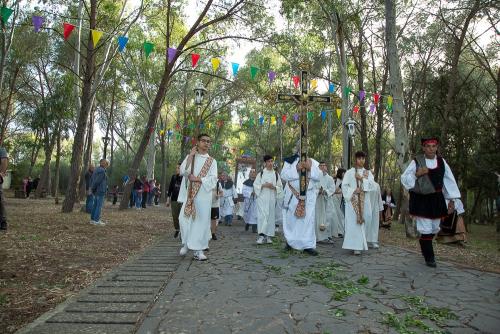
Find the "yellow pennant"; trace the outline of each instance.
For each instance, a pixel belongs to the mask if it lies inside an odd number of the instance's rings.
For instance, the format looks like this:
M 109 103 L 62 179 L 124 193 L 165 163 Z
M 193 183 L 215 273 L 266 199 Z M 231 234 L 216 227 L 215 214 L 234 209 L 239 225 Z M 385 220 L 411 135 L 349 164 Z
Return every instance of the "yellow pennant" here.
M 166 133 L 165 132 L 164 130 L 160 130 L 160 136 L 162 136 Z
M 276 117 L 275 116 L 271 116 L 271 124 L 275 124 L 276 122 Z
M 101 31 L 91 29 L 92 39 L 94 47 L 96 47 L 96 46 L 101 38 L 103 34 L 103 32 Z
M 220 59 L 218 58 L 213 58 L 211 59 L 212 67 L 214 72 L 217 71 L 218 68 L 220 64 Z
M 336 111 L 338 119 L 340 119 L 342 110 L 340 109 L 336 109 Z
M 317 88 L 317 81 L 316 79 L 312 79 L 311 82 L 311 89 L 315 90 L 313 89 Z
M 245 152 L 244 151 L 242 148 L 240 151 L 240 155 L 241 155 Z
M 212 125 L 211 123 L 208 123 L 208 129 L 210 129 Z
M 388 96 L 387 100 L 387 104 L 390 108 L 391 107 L 393 102 L 393 98 L 392 96 Z

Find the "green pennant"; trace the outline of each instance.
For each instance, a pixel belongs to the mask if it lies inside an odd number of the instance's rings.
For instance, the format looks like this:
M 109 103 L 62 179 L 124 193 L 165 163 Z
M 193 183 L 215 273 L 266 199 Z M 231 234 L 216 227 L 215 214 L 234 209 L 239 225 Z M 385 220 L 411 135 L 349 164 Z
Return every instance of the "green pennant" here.
M 351 88 L 347 86 L 347 87 L 344 88 L 344 92 L 345 98 L 348 98 L 351 91 Z
M 154 46 L 154 44 L 150 42 L 144 42 L 143 47 L 145 52 L 146 58 L 148 58 L 150 54 L 153 50 Z
M 0 12 L 1 18 L 4 24 L 7 23 L 8 20 L 13 12 L 13 9 L 2 6 L 0 10 Z
M 254 125 L 254 118 L 252 117 L 250 117 L 248 121 L 249 127 L 253 127 Z
M 252 66 L 250 68 L 251 78 L 254 79 L 255 79 L 255 77 L 257 74 L 259 70 L 259 68 Z
M 308 113 L 307 111 L 307 119 L 310 123 L 312 121 L 313 117 L 313 112 L 309 111 Z

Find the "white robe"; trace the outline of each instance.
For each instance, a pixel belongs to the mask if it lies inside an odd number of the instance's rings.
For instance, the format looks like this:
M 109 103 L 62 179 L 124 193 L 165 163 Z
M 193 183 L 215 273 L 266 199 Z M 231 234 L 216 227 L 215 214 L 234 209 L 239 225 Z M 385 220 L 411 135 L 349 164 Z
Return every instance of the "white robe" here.
M 316 247 L 315 222 L 315 208 L 318 189 L 317 184 L 322 173 L 319 168 L 319 164 L 316 160 L 312 159 L 312 167 L 309 173 L 309 181 L 306 199 L 306 216 L 303 218 L 297 218 L 294 213 L 298 203 L 298 199 L 292 193 L 287 183 L 283 206 L 283 229 L 288 245 L 297 250 L 302 250 Z M 299 157 L 292 164 L 285 162 L 281 174 L 281 178 L 286 182 L 292 185 L 297 192 L 300 192 L 299 181 L 299 173 L 296 169 Z
M 202 184 L 194 199 L 194 204 L 196 212 L 195 218 L 184 216 L 184 210 L 187 200 L 189 189 L 189 184 L 188 177 L 191 171 L 191 165 L 186 166 L 187 160 L 186 156 L 180 168 L 180 172 L 183 177 L 179 193 L 178 201 L 183 203 L 179 217 L 182 244 L 187 246 L 190 250 L 202 250 L 208 248 L 208 243 L 211 238 L 210 222 L 212 198 L 213 190 L 216 186 L 217 182 L 217 161 L 214 159 L 206 176 L 201 179 Z M 195 156 L 194 171 L 194 175 L 198 176 L 205 162 L 209 157 L 208 154 L 201 155 L 197 153 Z
M 378 243 L 379 228 L 380 218 L 380 212 L 384 210 L 380 187 L 374 180 L 375 190 L 369 192 L 365 195 L 370 197 L 370 201 L 372 208 L 372 216 L 371 220 L 364 224 L 365 228 L 366 238 L 368 243 Z
M 444 198 L 448 200 L 453 199 L 457 199 L 461 197 L 459 189 L 452 172 L 449 166 L 443 158 L 443 160 L 445 167 L 445 172 L 443 182 L 443 192 Z M 420 217 L 416 217 L 417 231 L 422 234 L 437 234 L 440 229 L 440 218 L 432 219 Z M 404 187 L 408 190 L 414 188 L 417 178 L 415 174 L 416 172 L 416 165 L 415 160 L 412 160 L 404 172 L 401 176 L 401 181 Z M 429 159 L 425 158 L 427 168 L 432 169 L 437 168 L 437 156 L 433 159 Z
M 350 168 L 345 174 L 342 183 L 342 191 L 345 201 L 345 234 L 342 248 L 359 251 L 368 249 L 365 231 L 365 225 L 370 223 L 372 216 L 372 208 L 370 200 L 370 195 L 366 192 L 375 191 L 375 183 L 372 173 L 368 171 L 369 174 L 367 179 L 363 179 L 362 189 L 365 193 L 363 217 L 364 215 L 364 224 L 358 224 L 356 213 L 351 202 L 352 197 L 355 196 L 354 192 L 357 188 L 357 184 L 355 176 L 356 171 L 359 175 L 363 175 L 365 168 L 360 169 Z
M 223 195 L 220 199 L 220 217 L 222 218 L 229 215 L 233 215 L 233 209 L 235 205 L 233 200 L 238 197 L 235 190 L 234 185 L 232 187 L 228 189 L 222 188 Z
M 248 185 L 243 185 L 242 189 L 242 193 L 244 198 L 243 207 L 244 205 L 244 220 L 246 224 L 255 225 L 257 224 L 257 215 L 255 198 L 255 194 L 253 194 L 253 187 L 247 186 Z
M 274 170 L 270 170 L 264 169 L 263 171 L 258 173 L 253 185 L 254 190 L 256 197 L 257 211 L 258 233 L 273 237 L 275 234 L 275 216 L 277 199 L 281 196 L 282 188 L 282 184 L 281 179 Z M 276 187 L 276 189 L 272 190 L 268 188 L 263 188 L 262 185 L 266 183 L 270 183 Z
M 318 183 L 318 190 L 323 189 L 325 193 L 323 194 L 318 193 L 316 204 L 315 213 L 316 237 L 317 241 L 321 241 L 326 240 L 334 235 L 333 231 L 334 227 L 333 214 L 333 195 L 335 191 L 335 186 L 333 178 L 327 174 L 322 174 Z M 321 224 L 325 226 L 325 228 L 322 232 L 320 228 Z
M 341 187 L 342 181 L 340 178 L 335 181 L 335 191 L 340 193 L 336 193 L 332 196 L 333 208 L 333 229 L 332 227 L 333 236 L 337 238 L 339 234 L 345 235 L 345 222 L 344 214 L 341 207 L 342 195 Z

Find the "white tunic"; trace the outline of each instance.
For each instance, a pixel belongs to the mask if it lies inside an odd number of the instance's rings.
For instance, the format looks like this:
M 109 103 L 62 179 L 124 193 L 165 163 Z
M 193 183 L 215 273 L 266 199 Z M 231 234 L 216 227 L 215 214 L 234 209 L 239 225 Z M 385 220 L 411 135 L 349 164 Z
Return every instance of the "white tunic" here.
M 262 172 L 258 173 L 253 185 L 254 190 L 256 197 L 257 211 L 258 233 L 273 237 L 275 234 L 275 224 L 276 202 L 282 191 L 282 184 L 281 179 L 273 169 L 272 170 L 264 169 Z M 270 183 L 277 188 L 273 190 L 266 187 L 261 187 L 266 183 Z
M 317 184 L 322 173 L 319 168 L 319 164 L 316 160 L 312 159 L 312 165 L 311 170 L 309 173 L 309 180 L 306 199 L 306 214 L 304 218 L 297 218 L 294 213 L 298 203 L 298 199 L 292 193 L 287 183 L 283 206 L 283 231 L 288 244 L 293 248 L 298 250 L 302 250 L 316 247 L 315 222 L 315 208 L 318 189 Z M 292 164 L 285 162 L 281 174 L 281 178 L 286 182 L 292 185 L 297 192 L 300 192 L 299 181 L 299 173 L 296 169 L 299 157 Z
M 188 177 L 191 171 L 191 165 L 186 166 L 187 160 L 186 156 L 180 168 L 180 172 L 183 177 L 179 193 L 178 201 L 183 203 L 179 217 L 182 244 L 185 244 L 190 250 L 202 250 L 208 248 L 208 243 L 211 238 L 210 223 L 212 196 L 213 189 L 216 187 L 217 179 L 217 161 L 214 159 L 206 176 L 202 178 L 202 184 L 194 199 L 194 204 L 196 212 L 195 218 L 184 216 L 184 210 L 187 200 L 189 184 Z M 194 167 L 194 175 L 198 176 L 209 155 L 207 154 L 201 155 L 196 153 Z
M 334 235 L 333 231 L 334 227 L 333 214 L 333 195 L 335 191 L 335 186 L 333 178 L 329 175 L 325 173 L 321 175 L 318 185 L 319 190 L 323 189 L 324 194 L 319 193 L 317 197 L 316 204 L 315 213 L 316 237 L 317 241 L 321 241 L 326 240 Z M 323 224 L 325 228 L 322 232 L 320 228 Z
M 445 199 L 456 199 L 461 197 L 459 189 L 452 172 L 449 166 L 443 158 L 443 160 L 445 167 L 445 172 L 443 182 L 443 194 Z M 416 217 L 417 231 L 422 234 L 435 234 L 439 232 L 440 228 L 440 218 L 432 219 L 420 217 Z M 404 172 L 401 176 L 401 181 L 404 187 L 408 190 L 414 188 L 417 178 L 415 174 L 416 172 L 416 165 L 415 160 L 412 160 Z M 438 163 L 437 160 L 437 156 L 433 159 L 425 158 L 426 166 L 427 168 L 432 169 L 436 168 Z
M 352 197 L 355 196 L 354 192 L 357 188 L 357 184 L 355 176 L 356 171 L 359 175 L 363 175 L 365 168 L 360 169 L 350 168 L 345 174 L 342 183 L 342 191 L 345 201 L 345 232 L 343 244 L 343 249 L 358 250 L 368 250 L 364 225 L 369 224 L 372 217 L 372 208 L 368 192 L 375 190 L 375 183 L 372 173 L 368 170 L 368 179 L 364 178 L 363 181 L 362 189 L 365 193 L 364 208 L 364 224 L 357 224 L 357 216 L 355 211 L 351 202 Z
M 366 194 L 369 198 L 372 209 L 372 213 L 371 220 L 365 223 L 365 231 L 368 244 L 369 243 L 378 243 L 378 239 L 380 218 L 380 212 L 384 210 L 380 187 L 379 184 L 374 181 L 375 189 L 374 191 L 367 192 Z
M 345 231 L 345 225 L 344 220 L 345 220 L 343 211 L 341 207 L 342 197 L 342 193 L 341 188 L 342 180 L 338 178 L 335 182 L 335 193 L 332 198 L 333 198 L 333 229 L 332 227 L 333 236 L 336 237 L 340 234 L 344 235 Z
M 253 187 L 247 186 L 248 185 L 243 185 L 242 189 L 242 193 L 244 198 L 244 205 L 243 203 L 244 209 L 244 220 L 246 224 L 250 224 L 253 225 L 257 224 L 257 215 L 255 198 L 255 194 L 253 194 Z
M 235 206 L 234 201 L 233 199 L 237 198 L 237 195 L 235 190 L 234 185 L 230 188 L 226 190 L 223 186 L 222 189 L 223 195 L 220 199 L 220 216 L 221 218 L 229 215 L 233 215 L 233 207 Z

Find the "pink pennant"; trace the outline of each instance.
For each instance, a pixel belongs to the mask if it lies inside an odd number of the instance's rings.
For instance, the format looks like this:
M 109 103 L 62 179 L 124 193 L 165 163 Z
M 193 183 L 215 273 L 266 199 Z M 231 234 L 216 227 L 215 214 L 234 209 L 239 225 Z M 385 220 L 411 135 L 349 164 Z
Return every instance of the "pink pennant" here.
M 295 88 L 298 88 L 300 80 L 299 76 L 293 76 L 292 78 Z

